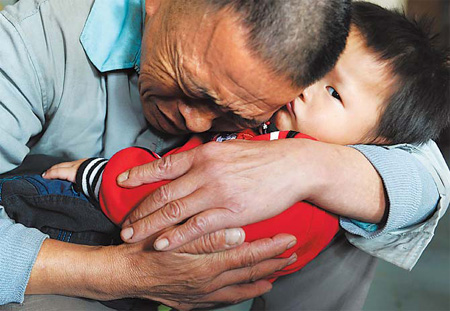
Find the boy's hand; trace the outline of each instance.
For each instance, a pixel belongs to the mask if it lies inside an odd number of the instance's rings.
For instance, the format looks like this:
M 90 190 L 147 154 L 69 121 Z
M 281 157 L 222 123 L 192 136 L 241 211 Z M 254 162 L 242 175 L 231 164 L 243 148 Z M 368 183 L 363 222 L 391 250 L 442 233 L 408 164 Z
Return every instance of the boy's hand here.
M 60 179 L 69 181 L 75 183 L 76 177 L 77 172 L 80 166 L 86 159 L 85 157 L 84 159 L 76 160 L 77 161 L 59 163 L 59 164 L 53 166 L 43 173 L 42 176 L 43 177 L 47 179 Z

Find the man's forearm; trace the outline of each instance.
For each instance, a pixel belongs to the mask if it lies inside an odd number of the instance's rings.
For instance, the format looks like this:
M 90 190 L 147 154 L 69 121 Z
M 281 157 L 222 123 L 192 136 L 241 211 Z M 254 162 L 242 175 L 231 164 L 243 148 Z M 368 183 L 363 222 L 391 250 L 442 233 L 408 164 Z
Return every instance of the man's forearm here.
M 368 160 L 358 151 L 353 148 L 304 140 L 292 142 L 299 145 L 292 149 L 299 161 L 299 165 L 295 168 L 298 172 L 299 180 L 294 184 L 301 188 L 304 183 L 310 183 L 311 187 L 309 193 L 305 199 L 335 214 L 373 223 L 377 223 L 381 221 L 385 212 L 386 206 L 385 192 L 382 180 L 378 173 Z
M 81 246 L 48 239 L 43 244 L 33 268 L 26 292 L 28 294 L 54 294 L 90 298 L 98 300 L 107 300 L 134 297 L 159 301 L 182 310 L 189 310 L 196 307 L 210 307 L 220 302 L 237 302 L 258 296 L 270 290 L 270 283 L 265 280 L 253 282 L 277 271 L 292 263 L 296 257 L 274 259 L 295 243 L 294 237 L 287 235 L 280 235 L 270 239 L 261 240 L 219 253 L 215 251 L 225 249 L 226 235 L 221 238 L 212 236 L 193 242 L 191 249 L 195 250 L 202 249 L 211 254 L 192 254 L 176 252 L 155 252 L 151 246 L 155 237 L 140 243 L 103 247 Z
M 121 298 L 114 287 L 117 285 L 117 281 L 110 278 L 111 275 L 119 276 L 119 258 L 112 266 L 108 263 L 112 256 L 107 247 L 96 247 L 72 244 L 66 243 L 51 239 L 47 239 L 43 244 L 33 267 L 28 285 L 26 289 L 26 294 L 54 294 L 90 298 L 100 300 L 116 299 Z M 118 270 L 116 274 L 111 274 L 113 265 Z

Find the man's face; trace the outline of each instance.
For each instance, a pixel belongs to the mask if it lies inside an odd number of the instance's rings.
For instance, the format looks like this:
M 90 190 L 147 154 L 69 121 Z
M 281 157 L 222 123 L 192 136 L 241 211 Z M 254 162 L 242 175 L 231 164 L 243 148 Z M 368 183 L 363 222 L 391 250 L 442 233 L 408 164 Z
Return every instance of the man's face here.
M 141 71 L 139 82 L 140 91 L 145 117 L 156 129 L 173 134 L 192 132 L 217 131 L 231 131 L 244 128 L 254 127 L 269 119 L 274 112 L 300 94 L 301 88 L 291 86 L 289 79 L 276 75 L 246 47 L 246 30 L 240 22 L 237 14 L 231 10 L 213 12 L 200 5 L 201 1 L 192 1 L 190 6 L 184 1 L 173 0 L 162 2 L 156 13 L 147 16 L 142 48 Z

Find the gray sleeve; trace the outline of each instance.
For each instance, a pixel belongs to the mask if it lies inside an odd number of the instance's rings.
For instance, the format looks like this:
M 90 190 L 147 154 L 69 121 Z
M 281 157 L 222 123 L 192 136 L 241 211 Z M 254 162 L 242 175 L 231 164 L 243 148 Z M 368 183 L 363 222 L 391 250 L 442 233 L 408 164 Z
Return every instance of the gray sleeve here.
M 364 146 L 355 147 L 365 155 L 378 171 L 384 183 L 389 200 L 389 213 L 385 226 L 365 237 L 360 235 L 357 226 L 352 226 L 342 218 L 341 223 L 347 230 L 346 236 L 350 243 L 373 256 L 380 258 L 410 271 L 417 262 L 432 238 L 439 221 L 445 213 L 448 207 L 450 198 L 450 172 L 444 159 L 439 149 L 433 141 L 429 141 L 419 146 L 404 144 L 386 147 Z
M 18 166 L 29 152 L 27 144 L 32 137 L 38 135 L 43 129 L 45 117 L 45 95 L 40 84 L 39 73 L 33 64 L 33 59 L 24 43 L 20 34 L 20 30 L 13 26 L 13 22 L 5 17 L 3 11 L 0 15 L 0 40 L 1 44 L 0 59 L 0 173 L 6 172 Z M 34 263 L 42 243 L 46 236 L 37 230 L 24 227 L 6 218 L 3 212 L 0 223 L 0 304 L 23 301 L 25 289 Z
M 343 229 L 353 234 L 368 238 L 374 238 L 391 231 L 408 227 L 424 221 L 435 209 L 440 196 L 432 177 L 420 161 L 406 151 L 401 149 L 388 149 L 377 146 L 359 145 L 354 147 L 366 156 L 375 168 L 382 178 L 387 195 L 388 201 L 388 212 L 386 221 L 377 230 L 370 232 L 365 230 L 347 218 L 341 217 L 340 223 Z
M 39 134 L 43 129 L 45 118 L 45 96 L 43 88 L 40 84 L 39 73 L 37 70 L 27 47 L 23 41 L 19 30 L 2 14 L 0 14 L 0 41 L 2 45 L 0 57 L 0 174 L 9 171 L 20 165 L 24 157 L 31 151 L 27 145 L 31 138 Z
M 48 236 L 33 228 L 27 228 L 20 224 L 15 224 L 12 220 L 6 219 L 0 219 L 0 305 L 6 304 L 11 302 L 18 303 L 23 303 L 25 291 L 31 272 L 33 266 L 42 243 Z

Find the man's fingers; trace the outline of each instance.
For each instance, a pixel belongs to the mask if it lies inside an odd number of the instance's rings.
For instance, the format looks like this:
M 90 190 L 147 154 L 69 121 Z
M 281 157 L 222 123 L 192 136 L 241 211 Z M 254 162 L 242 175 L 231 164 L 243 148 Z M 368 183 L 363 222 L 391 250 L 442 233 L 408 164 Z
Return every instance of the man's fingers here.
M 259 263 L 265 260 L 274 258 L 295 245 L 296 239 L 294 236 L 286 234 L 279 234 L 271 238 L 260 239 L 250 243 L 245 243 L 240 246 L 225 252 L 217 253 L 217 255 L 224 256 L 224 260 L 218 260 L 216 264 L 224 271 L 254 266 Z
M 294 263 L 297 259 L 297 254 L 295 253 L 288 258 L 280 258 L 265 260 L 253 266 L 237 269 L 226 271 L 217 277 L 215 280 L 219 289 L 229 284 L 237 284 L 244 283 L 255 282 L 261 279 L 266 278 L 279 271 L 288 265 Z
M 229 210 L 225 209 L 213 209 L 200 213 L 199 212 L 204 209 L 202 204 L 193 205 L 197 208 L 191 212 L 189 216 L 195 215 L 184 223 L 161 235 L 155 242 L 154 246 L 156 250 L 162 250 L 167 251 L 183 245 L 204 235 L 218 230 L 225 227 L 231 227 L 235 226 L 234 218 L 235 214 Z M 212 203 L 199 200 L 196 202 L 205 202 L 208 206 Z M 161 213 L 164 214 L 163 209 L 160 209 Z
M 269 281 L 261 280 L 253 283 L 232 285 L 225 287 L 206 295 L 202 297 L 202 302 L 198 303 L 180 303 L 170 300 L 160 299 L 160 301 L 169 306 L 172 306 L 178 310 L 182 311 L 186 310 L 199 309 L 197 308 L 208 310 L 219 307 L 224 304 L 234 304 L 260 296 L 268 292 L 272 289 L 272 285 Z
M 245 231 L 241 228 L 234 228 L 230 229 L 226 229 L 218 231 L 204 235 L 196 240 L 189 243 L 175 250 L 178 252 L 184 253 L 199 254 L 203 254 L 217 252 L 233 248 L 240 245 L 244 242 L 245 238 Z
M 152 214 L 140 219 L 128 226 L 123 227 L 121 234 L 123 240 L 128 243 L 133 243 L 138 242 L 159 231 L 169 226 L 178 224 L 187 218 L 196 214 L 200 211 L 208 208 L 211 202 L 200 199 L 205 197 L 198 191 L 181 199 L 172 201 Z M 176 245 L 180 246 L 208 232 L 191 234 L 194 238 L 188 240 L 184 243 L 179 243 Z M 163 249 L 163 245 L 164 241 L 159 243 L 159 249 Z M 174 247 L 169 248 L 173 249 Z
M 218 303 L 235 304 L 256 297 L 260 296 L 268 292 L 272 289 L 272 284 L 268 281 L 264 280 L 260 280 L 255 282 L 246 284 L 240 284 L 228 286 L 220 289 L 210 294 L 206 295 L 204 301 L 209 301 L 216 304 Z
M 141 202 L 138 207 L 133 210 L 127 217 L 121 227 L 126 227 L 151 214 L 155 212 L 164 206 L 168 203 L 181 198 L 188 196 L 196 190 L 198 186 L 196 183 L 191 182 L 187 182 L 182 176 L 158 188 Z
M 163 180 L 175 179 L 186 173 L 191 167 L 194 153 L 192 149 L 188 151 L 177 154 L 170 155 L 143 165 L 135 167 L 120 174 L 117 178 L 118 185 L 125 188 L 133 188 L 147 183 L 151 183 Z

